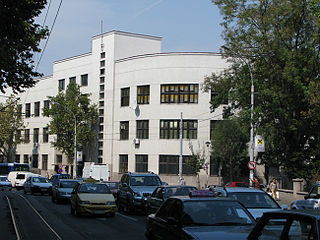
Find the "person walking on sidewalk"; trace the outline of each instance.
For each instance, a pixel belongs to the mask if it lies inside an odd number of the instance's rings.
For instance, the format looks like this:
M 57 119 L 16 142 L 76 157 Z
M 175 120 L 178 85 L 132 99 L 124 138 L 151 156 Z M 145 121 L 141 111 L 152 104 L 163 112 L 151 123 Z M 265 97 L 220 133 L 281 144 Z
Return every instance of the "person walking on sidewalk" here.
M 275 178 L 273 178 L 272 182 L 270 184 L 270 190 L 272 194 L 272 196 L 275 200 L 276 198 L 277 184 L 277 182 Z

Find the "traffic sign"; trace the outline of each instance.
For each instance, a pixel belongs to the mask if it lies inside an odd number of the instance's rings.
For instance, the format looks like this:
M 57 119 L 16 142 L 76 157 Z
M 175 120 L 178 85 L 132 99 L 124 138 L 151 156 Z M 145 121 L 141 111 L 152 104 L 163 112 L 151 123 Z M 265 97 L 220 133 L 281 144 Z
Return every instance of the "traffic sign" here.
M 62 167 L 61 169 L 60 167 L 58 170 L 58 173 L 62 173 L 63 171 Z
M 248 164 L 248 168 L 252 170 L 256 168 L 256 162 L 254 161 L 249 161 Z
M 258 152 L 265 152 L 265 144 L 264 137 L 260 135 L 256 135 L 258 136 L 255 136 L 255 151 Z

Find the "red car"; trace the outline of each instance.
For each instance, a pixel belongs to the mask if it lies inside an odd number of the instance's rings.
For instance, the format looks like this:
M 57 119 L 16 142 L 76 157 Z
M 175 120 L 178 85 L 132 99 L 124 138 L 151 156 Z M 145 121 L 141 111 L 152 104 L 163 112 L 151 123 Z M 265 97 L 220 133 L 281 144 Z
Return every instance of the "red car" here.
M 229 182 L 231 183 L 228 183 L 224 186 L 227 187 L 249 187 L 249 184 L 245 182 Z

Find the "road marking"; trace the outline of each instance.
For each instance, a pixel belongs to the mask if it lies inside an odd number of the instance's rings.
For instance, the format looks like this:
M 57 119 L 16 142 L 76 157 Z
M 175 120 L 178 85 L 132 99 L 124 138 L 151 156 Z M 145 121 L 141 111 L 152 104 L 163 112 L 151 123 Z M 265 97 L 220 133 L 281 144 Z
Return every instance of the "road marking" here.
M 124 215 L 120 213 L 116 212 L 116 215 L 120 216 L 124 218 L 126 218 L 130 220 L 135 221 L 137 222 L 138 220 L 134 218 Z
M 10 201 L 8 197 L 9 196 L 5 196 L 7 199 L 11 215 L 12 220 L 14 227 L 17 238 L 17 240 L 20 240 L 21 239 L 20 234 L 18 230 L 18 229 L 15 219 L 12 208 Z
M 56 231 L 50 226 L 40 214 L 32 205 L 29 201 L 28 199 L 27 199 L 23 196 L 19 194 L 16 195 L 18 195 L 25 200 L 34 211 L 47 226 L 56 236 L 59 240 L 62 240 L 62 236 L 61 238 Z

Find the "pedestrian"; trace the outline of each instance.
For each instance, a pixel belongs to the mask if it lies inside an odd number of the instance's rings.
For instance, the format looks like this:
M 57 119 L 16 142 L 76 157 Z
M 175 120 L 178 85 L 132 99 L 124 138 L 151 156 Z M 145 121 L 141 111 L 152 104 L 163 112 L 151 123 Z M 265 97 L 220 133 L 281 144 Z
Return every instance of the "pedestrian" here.
M 254 177 L 254 188 L 260 189 L 260 182 L 258 178 L 256 177 Z
M 181 181 L 181 185 L 186 185 L 184 178 L 182 177 Z
M 270 184 L 270 190 L 272 194 L 272 196 L 275 200 L 276 198 L 277 184 L 277 182 L 275 178 L 273 178 L 272 182 Z

